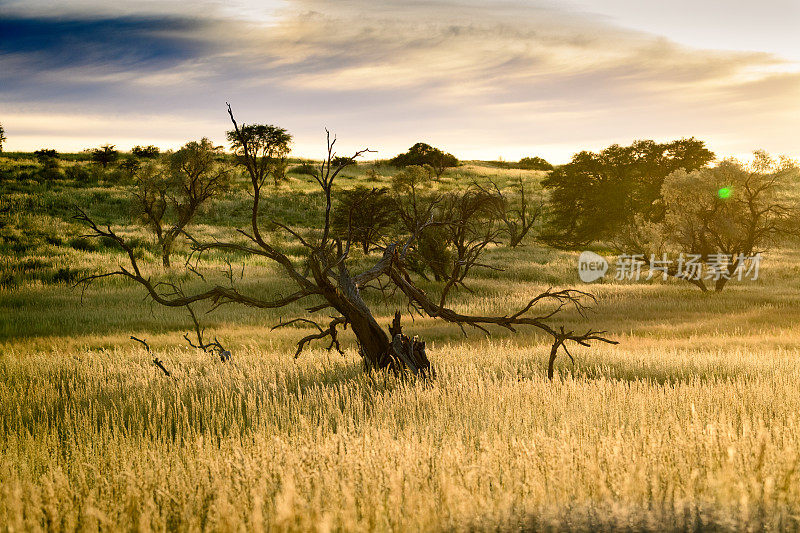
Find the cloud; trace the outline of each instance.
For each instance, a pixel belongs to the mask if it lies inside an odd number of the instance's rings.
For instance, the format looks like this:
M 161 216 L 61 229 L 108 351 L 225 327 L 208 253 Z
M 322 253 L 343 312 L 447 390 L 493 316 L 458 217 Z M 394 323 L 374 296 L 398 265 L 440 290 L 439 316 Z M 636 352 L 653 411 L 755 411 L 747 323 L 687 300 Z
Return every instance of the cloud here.
M 7 17 L 0 20 L 0 34 L 4 35 L 0 43 L 0 54 L 7 56 L 18 56 L 25 60 L 31 70 L 58 69 L 76 67 L 104 67 L 117 70 L 161 69 L 206 53 L 209 43 L 195 37 L 201 30 L 203 22 L 185 18 L 158 18 L 150 16 L 126 16 L 113 18 L 60 19 L 41 17 Z
M 678 45 L 660 36 L 614 26 L 604 18 L 572 12 L 552 2 L 474 2 L 469 0 L 422 2 L 347 0 L 333 2 L 298 0 L 282 8 L 277 19 L 239 20 L 205 2 L 203 12 L 169 3 L 158 16 L 145 12 L 81 18 L 74 12 L 56 19 L 19 12 L 0 23 L 4 38 L 0 45 L 0 92 L 4 100 L 37 112 L 102 114 L 109 112 L 167 117 L 175 124 L 199 119 L 226 129 L 223 105 L 228 99 L 244 120 L 278 123 L 294 132 L 298 149 L 312 156 L 322 127 L 328 125 L 346 137 L 378 143 L 384 157 L 423 138 L 465 157 L 512 157 L 571 144 L 577 149 L 645 137 L 705 136 L 729 151 L 744 150 L 746 144 L 783 150 L 789 143 L 763 129 L 764 140 L 749 137 L 748 124 L 766 115 L 774 132 L 788 131 L 788 117 L 797 116 L 798 73 L 789 62 L 768 53 L 703 50 Z

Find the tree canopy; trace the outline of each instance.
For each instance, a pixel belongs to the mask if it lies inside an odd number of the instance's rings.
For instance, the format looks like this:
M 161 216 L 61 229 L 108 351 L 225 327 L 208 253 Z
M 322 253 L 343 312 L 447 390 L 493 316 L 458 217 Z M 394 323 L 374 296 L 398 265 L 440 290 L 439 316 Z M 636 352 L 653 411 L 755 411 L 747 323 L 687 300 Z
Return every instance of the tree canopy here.
M 517 163 L 516 167 L 521 169 L 546 171 L 553 170 L 554 166 L 544 159 L 544 158 L 536 156 L 537 157 L 524 157 Z
M 583 151 L 575 154 L 570 162 L 553 170 L 542 183 L 550 194 L 550 203 L 544 240 L 555 247 L 570 249 L 582 247 L 594 242 L 611 238 L 638 214 L 646 220 L 659 221 L 664 214 L 661 198 L 661 188 L 666 176 L 679 169 L 690 171 L 701 169 L 715 158 L 700 140 L 689 138 L 661 144 L 650 140 L 635 141 L 631 146 L 613 145 L 597 153 Z
M 113 163 L 119 158 L 119 152 L 115 149 L 115 145 L 106 144 L 98 148 L 91 150 L 92 160 L 100 165 L 104 168 Z
M 454 156 L 430 145 L 425 143 L 420 142 L 415 144 L 406 152 L 395 156 L 389 163 L 396 167 L 401 168 L 409 166 L 420 166 L 429 165 L 437 178 L 441 176 L 447 168 L 458 166 L 458 159 Z
M 222 147 L 216 146 L 206 137 L 198 141 L 190 142 L 176 152 L 167 152 L 163 157 L 150 161 L 136 169 L 134 194 L 136 199 L 134 206 L 140 219 L 155 235 L 162 252 L 162 262 L 165 267 L 170 267 L 170 257 L 175 240 L 192 221 L 200 207 L 225 190 L 229 183 L 230 170 L 221 159 Z
M 756 151 L 751 165 L 731 159 L 725 160 L 715 167 L 689 171 L 679 168 L 665 179 L 661 190 L 664 212 L 663 220 L 657 222 L 635 219 L 612 241 L 618 252 L 637 255 L 639 260 L 653 269 L 658 267 L 664 275 L 686 280 L 705 291 L 709 281 L 718 292 L 756 255 L 776 244 L 777 240 L 798 231 L 798 210 L 786 197 L 786 192 L 797 172 L 795 163 L 787 159 L 775 160 L 763 151 Z M 664 255 L 692 257 L 696 267 L 690 273 L 684 264 L 672 263 L 664 269 Z
M 249 172 L 255 172 L 259 179 L 263 180 L 266 176 L 271 176 L 275 185 L 286 179 L 287 158 L 291 150 L 292 137 L 285 129 L 272 125 L 258 124 L 240 126 L 238 131 L 232 130 L 227 132 L 227 138 L 235 155 L 237 163 L 243 167 Z M 249 165 L 255 165 L 252 169 Z

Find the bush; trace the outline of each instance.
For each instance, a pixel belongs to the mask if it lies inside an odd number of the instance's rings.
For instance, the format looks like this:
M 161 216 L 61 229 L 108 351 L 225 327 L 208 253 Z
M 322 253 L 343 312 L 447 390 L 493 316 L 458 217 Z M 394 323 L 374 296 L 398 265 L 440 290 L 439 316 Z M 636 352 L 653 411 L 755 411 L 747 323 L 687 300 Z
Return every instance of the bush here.
M 392 165 L 398 168 L 404 168 L 410 166 L 430 166 L 433 170 L 436 178 L 439 178 L 447 168 L 454 167 L 459 164 L 458 159 L 454 156 L 439 149 L 424 143 L 415 143 L 406 153 L 400 154 L 395 157 L 390 161 Z
M 78 183 L 86 184 L 95 181 L 96 175 L 88 170 L 85 165 L 74 164 L 65 168 L 64 173 L 67 179 L 73 180 Z
M 45 165 L 49 160 L 53 160 L 58 159 L 59 155 L 57 151 L 53 149 L 44 149 L 44 148 L 34 152 L 34 156 L 40 164 Z
M 529 170 L 533 170 L 548 171 L 553 170 L 554 166 L 544 159 L 538 156 L 536 157 L 527 157 L 520 159 L 517 165 L 518 168 Z
M 316 166 L 314 164 L 306 162 L 291 168 L 288 172 L 294 174 L 307 175 L 312 176 L 316 174 L 317 170 Z
M 64 175 L 61 170 L 59 162 L 57 159 L 45 159 L 40 169 L 36 173 L 36 179 L 40 182 L 51 182 L 63 179 Z

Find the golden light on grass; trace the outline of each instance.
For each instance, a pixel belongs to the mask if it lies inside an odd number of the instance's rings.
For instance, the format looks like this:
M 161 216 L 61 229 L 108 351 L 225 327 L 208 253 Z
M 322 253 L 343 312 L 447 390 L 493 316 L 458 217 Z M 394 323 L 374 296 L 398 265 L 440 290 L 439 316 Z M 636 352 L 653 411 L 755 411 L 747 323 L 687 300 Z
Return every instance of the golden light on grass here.
M 293 360 L 294 342 L 307 331 L 296 327 L 267 331 L 279 318 L 276 313 L 224 307 L 203 323 L 233 351 L 233 365 L 187 347 L 180 335 L 191 328 L 187 316 L 143 303 L 141 290 L 116 280 L 106 280 L 82 293 L 48 277 L 62 267 L 91 271 L 120 260 L 108 247 L 88 251 L 75 239 L 80 229 L 59 218 L 66 200 L 98 203 L 112 220 L 125 214 L 120 188 L 53 188 L 34 198 L 11 191 L 4 200 L 17 212 L 6 239 L 41 239 L 7 263 L 19 286 L 0 289 L 0 523 L 10 530 L 126 530 L 419 531 L 551 529 L 596 530 L 680 530 L 716 527 L 725 530 L 790 530 L 800 528 L 800 318 L 797 274 L 800 265 L 793 245 L 766 253 L 758 282 L 734 282 L 721 294 L 708 295 L 679 282 L 601 282 L 590 287 L 599 299 L 590 323 L 611 333 L 620 345 L 575 349 L 576 364 L 559 358 L 555 382 L 545 380 L 547 343 L 534 333 L 462 336 L 458 329 L 429 319 L 406 320 L 405 329 L 430 341 L 427 349 L 438 373 L 432 382 L 365 373 L 348 334 L 346 357 L 316 348 Z M 505 272 L 483 271 L 471 285 L 475 293 L 460 292 L 454 306 L 467 312 L 500 311 L 551 285 L 577 285 L 577 253 L 558 252 L 529 244 L 517 249 L 492 248 L 486 262 L 505 266 Z M 293 195 L 279 189 L 270 200 L 280 213 L 301 204 L 312 214 L 318 200 L 301 180 L 292 178 Z M 516 173 L 465 165 L 435 185 L 446 190 L 462 180 L 493 178 L 509 184 Z M 268 264 L 248 260 L 243 286 L 259 291 L 280 289 Z M 212 209 L 194 232 L 208 239 L 233 231 Z M 145 338 L 176 379 L 166 379 L 129 335 Z M 219 213 L 232 213 L 247 195 L 243 190 L 220 202 Z M 344 183 L 368 182 L 366 165 L 355 168 Z M 375 309 L 381 323 L 388 323 L 398 301 Z M 121 230 L 128 238 L 148 240 L 142 228 L 130 225 Z M 586 320 L 571 312 L 564 316 L 567 327 L 581 328 Z M 142 247 L 153 276 L 160 273 L 156 255 Z M 209 270 L 224 270 L 224 256 L 214 257 Z M 51 232 L 64 236 L 64 244 L 46 244 Z

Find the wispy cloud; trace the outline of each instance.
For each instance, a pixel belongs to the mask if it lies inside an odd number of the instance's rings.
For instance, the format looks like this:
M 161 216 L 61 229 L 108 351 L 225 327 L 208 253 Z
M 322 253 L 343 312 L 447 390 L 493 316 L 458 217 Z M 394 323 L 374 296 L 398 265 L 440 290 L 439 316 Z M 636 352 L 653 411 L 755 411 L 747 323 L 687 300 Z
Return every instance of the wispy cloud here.
M 660 36 L 613 25 L 603 18 L 571 12 L 552 2 L 415 2 L 350 0 L 333 2 L 303 0 L 283 4 L 272 19 L 240 20 L 206 2 L 202 12 L 172 3 L 157 16 L 147 11 L 97 17 L 73 12 L 54 18 L 25 12 L 17 4 L 13 15 L 0 20 L 0 92 L 3 116 L 22 116 L 14 107 L 68 115 L 144 114 L 151 118 L 138 128 L 132 119 L 129 138 L 138 138 L 162 116 L 161 132 L 171 123 L 176 131 L 191 133 L 180 122 L 204 121 L 221 135 L 226 127 L 223 103 L 229 99 L 245 120 L 280 123 L 295 133 L 298 151 L 314 155 L 322 125 L 336 128 L 343 139 L 377 145 L 385 157 L 423 138 L 465 157 L 512 157 L 540 152 L 557 159 L 565 159 L 571 150 L 646 137 L 664 138 L 691 135 L 708 138 L 719 151 L 741 152 L 760 145 L 778 152 L 795 150 L 785 138 L 798 117 L 800 72 L 787 60 L 767 53 L 690 49 Z M 47 130 L 28 128 L 22 136 L 42 139 Z M 770 123 L 755 138 L 751 125 L 766 120 Z M 14 123 L 6 125 L 13 142 Z M 98 125 L 98 140 L 107 134 Z

